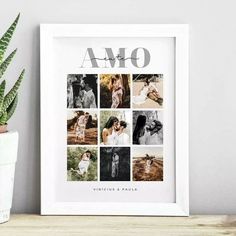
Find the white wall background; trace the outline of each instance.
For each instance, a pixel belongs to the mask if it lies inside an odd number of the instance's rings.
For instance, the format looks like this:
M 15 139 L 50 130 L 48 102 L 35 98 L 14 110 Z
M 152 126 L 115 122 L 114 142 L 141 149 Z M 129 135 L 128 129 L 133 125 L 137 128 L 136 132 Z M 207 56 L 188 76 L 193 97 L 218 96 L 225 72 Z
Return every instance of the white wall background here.
M 22 12 L 21 20 L 10 48 L 18 47 L 19 50 L 13 64 L 6 74 L 9 86 L 13 84 L 23 65 L 27 70 L 26 78 L 21 89 L 19 106 L 15 115 L 10 122 L 10 128 L 20 130 L 20 141 L 19 156 L 17 164 L 13 204 L 13 212 L 28 212 L 39 213 L 40 207 L 40 148 L 39 137 L 40 131 L 39 118 L 40 112 L 39 103 L 39 23 L 46 23 L 188 23 L 190 27 L 190 208 L 192 214 L 225 214 L 236 213 L 236 119 L 236 98 L 235 94 L 236 88 L 236 1 L 232 0 L 223 1 L 219 0 L 161 0 L 118 0 L 114 1 L 108 0 L 40 0 L 36 1 L 24 0 L 10 0 L 2 2 L 0 10 L 0 32 L 3 33 L 13 20 L 17 13 Z

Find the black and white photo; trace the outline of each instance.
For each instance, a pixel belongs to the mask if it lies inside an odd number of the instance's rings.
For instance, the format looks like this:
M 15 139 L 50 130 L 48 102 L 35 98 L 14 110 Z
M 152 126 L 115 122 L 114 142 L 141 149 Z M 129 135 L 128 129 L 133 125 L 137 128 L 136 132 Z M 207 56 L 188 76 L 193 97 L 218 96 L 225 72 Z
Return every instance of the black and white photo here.
M 140 145 L 162 145 L 163 143 L 163 118 L 162 111 L 156 111 L 158 110 L 154 111 L 133 111 L 133 144 Z
M 91 108 L 97 108 L 97 82 L 98 76 L 95 74 L 69 74 L 67 77 L 67 108 L 83 108 L 87 109 Z

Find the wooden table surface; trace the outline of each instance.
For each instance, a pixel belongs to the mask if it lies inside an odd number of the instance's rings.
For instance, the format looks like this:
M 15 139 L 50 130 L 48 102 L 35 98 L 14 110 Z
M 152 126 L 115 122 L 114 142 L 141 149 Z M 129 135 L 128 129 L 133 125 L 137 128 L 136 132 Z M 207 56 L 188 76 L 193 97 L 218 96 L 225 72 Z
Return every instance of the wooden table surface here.
M 70 235 L 103 236 L 117 236 L 115 235 L 124 236 L 128 235 L 143 236 L 149 235 L 156 236 L 173 236 L 178 235 L 193 236 L 204 236 L 208 235 L 215 236 L 221 235 L 236 236 L 236 216 L 202 216 L 180 217 L 122 217 L 118 216 L 113 217 L 109 216 L 50 216 L 28 215 L 12 215 L 9 222 L 0 225 L 0 236 L 31 236 L 29 235 L 38 236 Z

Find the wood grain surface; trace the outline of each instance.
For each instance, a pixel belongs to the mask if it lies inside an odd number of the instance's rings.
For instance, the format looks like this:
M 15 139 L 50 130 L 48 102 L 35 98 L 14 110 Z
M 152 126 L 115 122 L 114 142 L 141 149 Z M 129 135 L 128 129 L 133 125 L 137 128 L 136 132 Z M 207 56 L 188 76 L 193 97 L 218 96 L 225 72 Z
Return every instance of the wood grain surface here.
M 92 235 L 99 236 L 114 236 L 118 235 L 120 236 L 133 235 L 137 236 L 139 235 L 144 236 L 148 235 L 159 236 L 172 236 L 176 235 L 193 236 L 207 236 L 205 235 L 216 236 L 221 235 L 236 236 L 236 216 L 202 216 L 180 217 L 128 217 L 94 216 L 50 216 L 28 215 L 12 215 L 9 222 L 0 225 L 0 236 L 28 236 L 32 235 L 37 236 L 71 235 L 84 235 L 88 236 Z

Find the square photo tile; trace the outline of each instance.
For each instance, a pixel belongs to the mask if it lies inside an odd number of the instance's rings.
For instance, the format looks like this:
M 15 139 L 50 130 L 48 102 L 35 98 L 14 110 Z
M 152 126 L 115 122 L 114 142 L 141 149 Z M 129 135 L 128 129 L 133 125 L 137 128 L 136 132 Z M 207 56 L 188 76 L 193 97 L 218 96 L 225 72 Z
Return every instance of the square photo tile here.
M 97 148 L 95 147 L 68 147 L 67 150 L 67 180 L 70 181 L 97 181 Z
M 100 111 L 100 127 L 101 145 L 130 145 L 131 141 L 130 133 L 131 131 L 131 125 L 132 115 L 131 111 L 127 110 L 104 110 Z
M 133 144 L 138 145 L 162 145 L 163 143 L 163 111 L 153 110 L 145 110 L 141 111 L 133 111 Z
M 90 109 L 97 108 L 97 93 L 98 95 L 97 88 L 98 90 L 97 81 L 98 77 L 97 74 L 70 74 L 68 75 L 67 76 L 67 108 L 81 108 Z
M 70 145 L 96 145 L 98 141 L 98 119 L 97 112 L 92 110 L 67 110 L 67 144 Z
M 133 88 L 132 107 L 135 108 L 141 109 L 144 108 L 163 108 L 163 75 L 161 74 L 134 74 L 133 77 L 133 83 L 132 90 Z
M 133 181 L 163 181 L 163 148 L 161 147 L 133 147 L 132 166 L 133 177 Z
M 128 74 L 104 74 L 100 75 L 100 107 L 103 108 L 110 108 L 114 109 L 119 108 L 130 108 L 130 75 Z
M 100 181 L 130 181 L 130 148 L 128 147 L 101 147 L 100 150 Z

